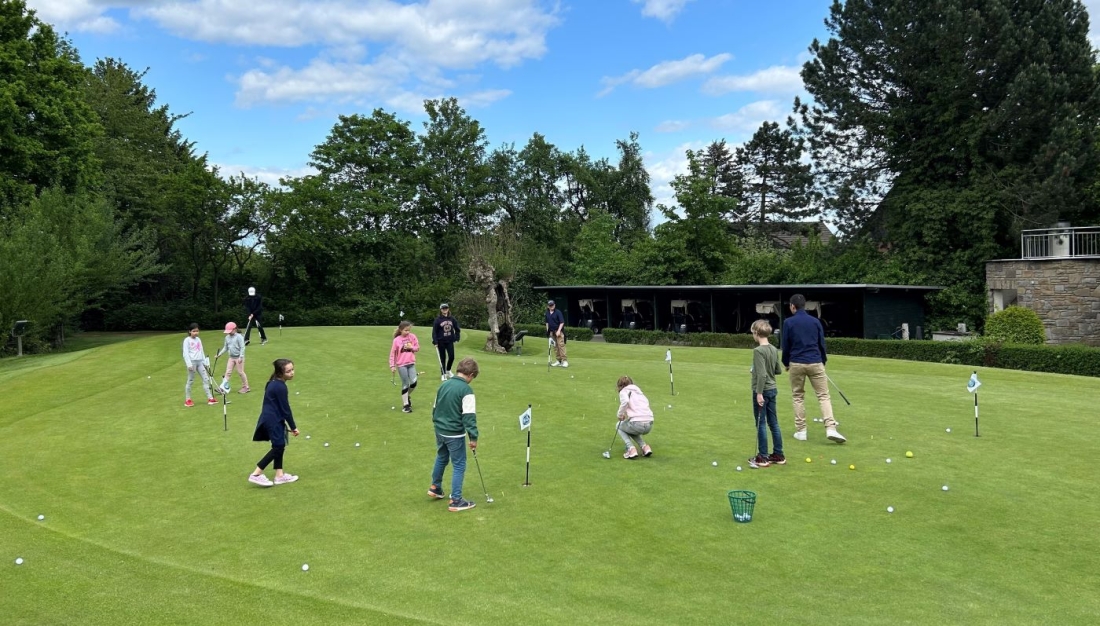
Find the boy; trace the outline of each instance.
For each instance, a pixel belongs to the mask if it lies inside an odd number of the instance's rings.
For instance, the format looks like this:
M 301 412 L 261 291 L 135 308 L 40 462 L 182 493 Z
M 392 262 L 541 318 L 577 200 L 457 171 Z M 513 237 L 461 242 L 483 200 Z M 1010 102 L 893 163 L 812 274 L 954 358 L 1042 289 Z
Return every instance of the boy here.
M 776 409 L 777 386 L 775 376 L 781 373 L 778 350 L 768 342 L 773 329 L 767 320 L 761 319 L 752 324 L 751 329 L 757 344 L 753 351 L 753 364 L 751 369 L 753 398 L 752 404 L 756 423 L 758 444 L 758 454 L 748 460 L 749 466 L 754 469 L 763 468 L 773 464 L 780 465 L 787 464 L 783 452 L 782 436 L 778 424 Z M 768 428 L 772 432 L 773 452 L 769 456 L 767 432 Z
M 474 508 L 475 504 L 462 498 L 462 486 L 466 464 L 465 437 L 469 435 L 469 449 L 476 450 L 478 437 L 475 398 L 469 383 L 478 376 L 479 370 L 477 362 L 473 358 L 465 357 L 458 364 L 456 377 L 444 381 L 439 387 L 432 419 L 435 432 L 437 455 L 432 473 L 432 481 L 428 494 L 432 498 L 441 499 L 445 497 L 441 485 L 445 468 L 450 461 L 453 466 L 449 511 L 458 512 Z

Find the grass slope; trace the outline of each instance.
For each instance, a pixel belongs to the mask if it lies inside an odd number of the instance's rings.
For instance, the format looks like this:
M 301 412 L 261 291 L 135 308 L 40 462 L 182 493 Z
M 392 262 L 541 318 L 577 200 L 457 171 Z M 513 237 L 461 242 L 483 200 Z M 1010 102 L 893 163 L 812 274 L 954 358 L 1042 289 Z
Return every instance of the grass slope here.
M 484 335 L 470 332 L 457 353 L 478 355 L 479 458 L 494 504 L 487 505 L 471 458 L 464 491 L 479 507 L 457 515 L 425 496 L 434 454 L 430 414 L 437 367 L 429 349 L 420 355 L 421 382 L 411 415 L 403 414 L 385 362 L 391 331 L 374 328 L 295 328 L 249 349 L 247 367 L 255 393 L 230 396 L 228 433 L 222 430 L 221 407 L 182 407 L 181 335 L 145 336 L 76 353 L 0 361 L 0 616 L 13 624 L 240 624 L 276 616 L 292 624 L 371 624 L 757 623 L 926 624 L 1093 623 L 1100 619 L 1099 576 L 1094 462 L 1100 450 L 1093 404 L 1100 387 L 1095 379 L 995 370 L 981 371 L 982 438 L 973 437 L 972 397 L 964 391 L 969 369 L 956 366 L 835 357 L 829 371 L 855 404 L 835 406 L 849 445 L 830 444 L 816 423 L 807 442 L 793 441 L 786 379 L 779 383 L 789 465 L 752 471 L 744 464 L 756 443 L 747 390 L 749 351 L 674 348 L 677 396 L 670 397 L 663 347 L 573 343 L 569 369 L 548 371 L 536 339 L 523 357 L 478 354 Z M 296 361 L 291 402 L 303 433 L 287 450 L 287 469 L 303 478 L 293 485 L 260 490 L 244 479 L 266 448 L 250 439 L 273 357 Z M 615 379 L 633 375 L 657 409 L 652 458 L 635 462 L 600 457 L 614 433 Z M 753 523 L 734 524 L 725 492 L 738 487 L 760 494 Z M 534 409 L 531 488 L 523 488 L 525 438 L 516 419 L 530 402 Z M 211 353 L 220 334 L 203 334 Z

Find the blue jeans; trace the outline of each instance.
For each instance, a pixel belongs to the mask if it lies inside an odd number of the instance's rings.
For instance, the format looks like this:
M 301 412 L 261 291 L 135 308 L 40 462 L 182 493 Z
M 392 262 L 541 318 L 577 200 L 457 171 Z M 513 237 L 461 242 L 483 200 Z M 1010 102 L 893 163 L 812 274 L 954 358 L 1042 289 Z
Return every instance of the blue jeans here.
M 453 471 L 450 496 L 451 500 L 460 500 L 462 495 L 462 487 L 466 465 L 466 437 L 444 437 L 436 433 L 437 454 L 432 475 L 432 485 L 441 486 L 444 471 L 449 461 L 453 466 Z
M 769 456 L 767 432 L 770 428 L 773 444 L 773 453 L 780 456 L 784 456 L 781 432 L 778 423 L 776 408 L 777 389 L 763 391 L 764 403 L 763 407 L 757 404 L 756 394 L 752 393 L 751 405 L 754 411 L 754 416 L 757 428 L 758 448 L 758 454 L 765 456 Z

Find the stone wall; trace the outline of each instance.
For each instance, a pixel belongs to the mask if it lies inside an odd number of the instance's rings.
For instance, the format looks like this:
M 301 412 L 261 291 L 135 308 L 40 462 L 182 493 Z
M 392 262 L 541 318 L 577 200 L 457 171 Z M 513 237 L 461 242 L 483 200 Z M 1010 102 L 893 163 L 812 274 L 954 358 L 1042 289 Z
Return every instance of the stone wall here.
M 1017 290 L 1017 304 L 1036 311 L 1045 325 L 1048 344 L 1081 343 L 1100 347 L 1100 258 L 1076 258 L 1072 259 L 1002 260 L 986 262 L 987 297 L 989 311 L 993 312 L 993 290 Z

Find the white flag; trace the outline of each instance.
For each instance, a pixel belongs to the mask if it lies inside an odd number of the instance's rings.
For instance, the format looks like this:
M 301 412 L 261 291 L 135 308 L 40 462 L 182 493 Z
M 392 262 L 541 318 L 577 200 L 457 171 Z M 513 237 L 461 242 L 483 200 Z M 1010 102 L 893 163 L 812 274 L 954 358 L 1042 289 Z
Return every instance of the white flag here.
M 519 425 L 521 431 L 526 429 L 530 427 L 531 423 L 532 415 L 531 408 L 529 408 L 525 411 L 519 415 Z
M 672 359 L 671 352 L 670 348 L 669 350 L 666 350 L 666 354 L 665 361 L 671 363 Z
M 977 389 L 981 386 L 981 382 L 978 379 L 977 374 L 975 371 L 970 378 L 967 384 L 967 388 L 970 393 L 976 393 Z

